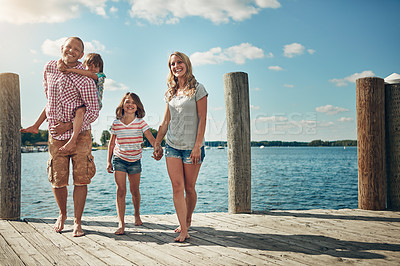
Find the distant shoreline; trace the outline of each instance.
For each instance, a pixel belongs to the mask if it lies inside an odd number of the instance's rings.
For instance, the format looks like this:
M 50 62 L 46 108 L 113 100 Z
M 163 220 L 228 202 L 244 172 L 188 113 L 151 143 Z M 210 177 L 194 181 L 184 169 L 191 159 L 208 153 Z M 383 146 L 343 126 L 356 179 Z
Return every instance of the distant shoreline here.
M 287 141 L 251 141 L 251 147 L 258 147 L 262 146 L 267 147 L 333 147 L 337 146 L 346 147 L 357 147 L 357 140 L 344 140 L 330 141 L 314 140 L 310 142 Z M 216 147 L 220 146 L 225 147 L 227 146 L 227 141 L 206 141 L 204 145 L 211 147 Z

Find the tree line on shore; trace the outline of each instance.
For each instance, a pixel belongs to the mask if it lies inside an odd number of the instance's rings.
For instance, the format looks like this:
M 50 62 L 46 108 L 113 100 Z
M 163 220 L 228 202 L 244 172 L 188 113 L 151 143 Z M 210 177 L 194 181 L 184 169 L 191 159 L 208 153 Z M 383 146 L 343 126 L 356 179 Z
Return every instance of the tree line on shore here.
M 294 147 L 309 146 L 318 147 L 322 146 L 326 147 L 339 146 L 357 146 L 357 140 L 342 140 L 332 141 L 314 140 L 310 142 L 284 141 L 251 141 L 251 146 L 258 147 L 262 146 L 269 147 L 285 147 L 290 146 Z M 27 146 L 36 145 L 39 143 L 47 142 L 48 138 L 48 130 L 39 130 L 39 134 L 25 133 L 21 133 L 21 146 Z M 107 130 L 103 130 L 100 140 L 101 144 L 99 144 L 93 141 L 93 135 L 92 138 L 92 143 L 94 147 L 102 146 L 106 146 L 112 134 Z M 227 141 L 206 141 L 205 145 L 210 147 L 227 146 Z M 150 147 L 151 145 L 145 137 L 143 140 L 143 147 Z M 158 131 L 154 129 L 150 128 L 150 130 L 154 137 L 156 137 Z M 164 140 L 162 144 L 164 146 Z

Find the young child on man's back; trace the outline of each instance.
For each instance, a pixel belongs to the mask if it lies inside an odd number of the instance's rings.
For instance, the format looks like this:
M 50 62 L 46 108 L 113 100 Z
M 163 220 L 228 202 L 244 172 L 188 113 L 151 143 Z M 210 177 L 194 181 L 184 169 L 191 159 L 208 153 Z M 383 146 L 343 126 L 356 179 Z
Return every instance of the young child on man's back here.
M 68 68 L 62 60 L 63 59 L 58 59 L 58 70 L 64 73 L 74 73 L 86 76 L 93 79 L 96 83 L 97 93 L 100 109 L 102 108 L 102 101 L 104 86 L 104 82 L 106 77 L 103 71 L 103 61 L 100 55 L 95 53 L 90 53 L 85 56 L 83 63 L 86 69 Z M 76 141 L 82 127 L 84 114 L 86 109 L 84 105 L 76 110 L 75 117 L 73 123 L 73 132 L 72 136 L 66 144 L 59 149 L 65 152 L 70 151 L 76 147 Z M 35 123 L 31 126 L 21 130 L 21 132 L 26 133 L 38 133 L 39 128 L 46 118 L 45 108 Z

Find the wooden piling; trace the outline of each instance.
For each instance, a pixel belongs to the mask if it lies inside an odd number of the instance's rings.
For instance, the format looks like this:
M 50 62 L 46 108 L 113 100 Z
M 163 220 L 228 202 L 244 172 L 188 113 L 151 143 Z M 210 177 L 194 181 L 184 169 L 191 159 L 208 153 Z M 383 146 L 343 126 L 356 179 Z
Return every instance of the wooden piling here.
M 20 219 L 21 191 L 21 139 L 19 130 L 21 125 L 19 75 L 11 73 L 1 73 L 0 76 L 0 219 L 16 220 Z
M 251 212 L 251 151 L 250 128 L 250 114 L 248 77 L 247 73 L 239 72 L 228 73 L 223 76 L 225 99 L 225 104 L 227 123 L 228 162 L 229 163 L 228 178 L 228 209 L 229 213 L 247 213 Z
M 391 210 L 400 210 L 400 83 L 395 84 L 385 84 L 385 95 L 386 103 L 385 105 L 386 109 L 385 113 L 386 119 L 386 157 L 387 179 L 387 207 Z
M 386 175 L 385 152 L 385 95 L 384 80 L 376 77 L 367 77 L 356 80 L 357 122 L 358 158 L 358 206 L 361 209 L 374 210 L 385 210 L 386 206 Z

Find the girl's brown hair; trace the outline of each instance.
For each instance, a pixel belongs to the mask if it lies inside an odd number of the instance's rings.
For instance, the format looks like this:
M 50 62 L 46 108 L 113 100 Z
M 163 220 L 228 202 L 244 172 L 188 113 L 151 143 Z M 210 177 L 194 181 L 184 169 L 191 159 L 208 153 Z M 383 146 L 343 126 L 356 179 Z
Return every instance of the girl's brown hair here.
M 124 115 L 123 105 L 125 101 L 128 97 L 131 97 L 134 102 L 137 106 L 137 109 L 135 113 L 138 118 L 143 118 L 145 115 L 145 111 L 142 103 L 138 95 L 134 94 L 136 93 L 127 92 L 123 97 L 120 103 L 116 109 L 116 115 L 117 119 L 121 119 Z
M 103 72 L 103 61 L 100 55 L 101 54 L 94 53 L 90 53 L 86 55 L 84 60 L 83 63 L 84 66 L 88 66 L 93 64 L 95 67 L 99 67 L 99 72 Z
M 177 56 L 182 60 L 186 67 L 186 72 L 184 76 L 186 83 L 187 89 L 185 93 L 187 96 L 191 97 L 195 94 L 197 81 L 196 81 L 195 77 L 192 72 L 192 66 L 190 60 L 188 56 L 181 52 L 175 52 L 170 55 L 168 63 L 169 71 L 169 73 L 167 79 L 167 84 L 168 88 L 165 94 L 166 97 L 169 102 L 175 94 L 177 90 L 179 87 L 178 81 L 177 79 L 172 72 L 171 67 L 171 58 L 173 55 Z

